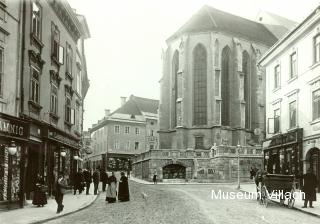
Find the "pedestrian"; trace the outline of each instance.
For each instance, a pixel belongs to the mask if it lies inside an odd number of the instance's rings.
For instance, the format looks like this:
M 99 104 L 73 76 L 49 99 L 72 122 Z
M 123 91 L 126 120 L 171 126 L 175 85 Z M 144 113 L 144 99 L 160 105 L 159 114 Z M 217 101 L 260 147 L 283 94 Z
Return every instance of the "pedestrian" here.
M 80 168 L 76 174 L 75 172 L 74 179 L 74 194 L 75 196 L 77 189 L 79 192 L 79 194 L 81 194 L 83 190 L 83 185 L 84 179 L 83 174 L 81 169 Z
M 118 198 L 118 200 L 124 202 L 124 201 L 128 201 L 130 200 L 129 193 L 128 179 L 125 175 L 124 172 L 121 172 L 121 177 L 119 181 Z
M 104 193 L 106 189 L 106 185 L 108 181 L 108 175 L 104 169 L 102 171 L 101 169 L 100 176 L 102 184 L 102 190 Z
M 112 203 L 116 202 L 116 197 L 117 193 L 116 190 L 117 186 L 116 183 L 117 185 L 117 180 L 115 176 L 114 177 L 114 173 L 113 171 L 111 175 L 108 179 L 108 185 L 106 193 L 106 201 L 108 201 L 108 203 Z
M 157 174 L 158 173 L 154 172 L 153 179 L 153 183 L 156 184 L 157 184 Z
M 47 201 L 46 194 L 44 189 L 45 187 L 45 183 L 43 178 L 39 173 L 37 176 L 37 180 L 35 185 L 33 201 L 32 203 L 33 205 L 37 205 L 37 207 L 43 207 L 46 203 L 47 205 Z
M 63 203 L 63 197 L 65 192 L 68 187 L 63 172 L 60 172 L 58 178 L 57 182 L 56 180 L 56 185 L 55 190 L 56 188 L 55 195 L 55 199 L 57 203 L 58 207 L 57 208 L 57 213 L 61 213 L 59 212 L 63 211 L 64 206 Z
M 89 192 L 90 186 L 92 182 L 91 172 L 90 171 L 85 169 L 83 173 L 84 178 L 86 185 L 86 195 L 89 195 Z
M 95 168 L 97 169 L 95 170 L 92 177 L 94 185 L 94 195 L 97 195 L 99 191 L 98 192 L 98 188 L 100 180 L 100 175 L 99 168 Z
M 252 166 L 250 169 L 250 179 L 253 179 L 256 175 L 256 173 L 255 168 L 254 170 Z
M 310 167 L 307 171 L 307 173 L 303 175 L 303 180 L 304 184 L 303 187 L 304 197 L 305 195 L 304 202 L 304 206 L 301 208 L 307 208 L 308 201 L 309 203 L 309 207 L 312 208 L 313 208 L 312 203 L 314 201 L 316 201 L 316 195 L 317 179 L 311 168 Z

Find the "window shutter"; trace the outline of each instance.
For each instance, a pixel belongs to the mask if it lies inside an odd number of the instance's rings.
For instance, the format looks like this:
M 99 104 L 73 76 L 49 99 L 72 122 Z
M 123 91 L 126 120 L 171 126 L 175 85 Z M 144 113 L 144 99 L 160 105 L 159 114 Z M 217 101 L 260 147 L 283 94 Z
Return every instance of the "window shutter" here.
M 60 64 L 64 64 L 64 47 L 60 45 L 59 48 L 59 62 Z
M 75 124 L 75 110 L 73 109 L 71 109 L 71 124 Z

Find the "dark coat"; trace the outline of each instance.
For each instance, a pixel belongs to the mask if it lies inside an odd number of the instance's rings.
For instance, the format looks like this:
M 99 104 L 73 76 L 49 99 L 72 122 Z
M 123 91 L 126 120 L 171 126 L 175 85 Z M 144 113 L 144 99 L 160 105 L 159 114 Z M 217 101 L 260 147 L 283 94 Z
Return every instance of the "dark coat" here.
M 100 174 L 101 182 L 106 183 L 108 182 L 108 175 L 105 171 L 101 171 Z
M 33 201 L 32 204 L 37 205 L 42 205 L 47 204 L 47 201 L 46 194 L 42 189 L 42 188 L 45 184 L 44 179 L 42 178 L 38 178 L 37 181 L 36 185 L 35 185 Z
M 129 190 L 128 181 L 127 177 L 123 176 L 120 179 L 119 183 L 118 200 L 121 201 L 129 201 Z
M 84 179 L 83 173 L 81 172 L 77 172 L 74 177 L 74 186 L 76 187 L 80 187 L 82 182 L 86 181 Z
M 95 183 L 99 183 L 100 181 L 100 172 L 96 170 L 93 174 L 92 179 L 93 177 L 93 182 Z
M 93 182 L 92 181 L 91 173 L 87 170 L 86 170 L 82 172 L 84 173 L 83 174 L 85 181 L 85 182 L 89 183 Z
M 303 191 L 305 194 L 305 200 L 316 201 L 316 193 L 317 181 L 315 174 L 311 173 L 306 173 L 308 174 L 304 174 L 303 177 L 304 182 Z

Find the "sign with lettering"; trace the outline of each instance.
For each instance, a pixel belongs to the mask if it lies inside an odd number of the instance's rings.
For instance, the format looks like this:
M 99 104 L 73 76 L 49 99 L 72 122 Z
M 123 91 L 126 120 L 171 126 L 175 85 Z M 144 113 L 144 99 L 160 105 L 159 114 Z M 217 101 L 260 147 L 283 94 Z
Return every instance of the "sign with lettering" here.
M 6 135 L 12 136 L 14 137 L 27 138 L 28 136 L 29 131 L 29 127 L 28 123 L 17 118 L 16 118 L 6 115 L 0 113 L 0 133 Z
M 79 146 L 78 142 L 74 140 L 64 136 L 54 131 L 49 131 L 48 136 L 51 139 L 56 140 L 60 142 L 75 148 L 79 148 Z

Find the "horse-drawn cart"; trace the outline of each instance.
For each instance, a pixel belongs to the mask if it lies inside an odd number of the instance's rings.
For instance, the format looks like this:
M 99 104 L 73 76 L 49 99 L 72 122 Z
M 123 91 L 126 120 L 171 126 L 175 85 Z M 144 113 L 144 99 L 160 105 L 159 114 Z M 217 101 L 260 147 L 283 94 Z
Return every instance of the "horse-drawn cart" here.
M 280 204 L 283 206 L 286 200 L 289 208 L 293 208 L 295 200 L 295 179 L 294 175 L 271 174 L 264 174 L 266 175 L 262 175 L 261 181 L 260 181 L 258 186 L 257 187 L 257 198 L 260 204 L 262 204 L 266 206 L 267 207 L 270 200 L 275 198 L 280 200 Z

